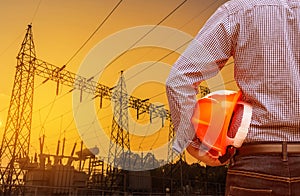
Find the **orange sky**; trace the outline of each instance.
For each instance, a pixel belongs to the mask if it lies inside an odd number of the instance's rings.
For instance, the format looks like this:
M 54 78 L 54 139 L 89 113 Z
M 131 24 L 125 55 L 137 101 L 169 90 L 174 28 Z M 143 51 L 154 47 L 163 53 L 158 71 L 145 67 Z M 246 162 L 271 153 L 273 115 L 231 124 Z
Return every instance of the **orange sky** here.
M 36 50 L 37 58 L 60 67 L 68 62 L 71 58 L 119 1 L 115 0 L 74 0 L 70 1 L 48 0 L 13 0 L 1 2 L 0 11 L 1 30 L 0 39 L 0 64 L 1 68 L 0 77 L 0 133 L 2 138 L 15 72 L 16 58 L 26 31 L 27 25 L 32 23 L 33 35 Z M 176 53 L 161 59 L 173 49 L 181 44 L 186 38 L 195 36 L 208 17 L 226 0 L 188 0 L 145 39 L 145 43 L 129 51 L 119 58 L 102 72 L 99 82 L 110 87 L 114 86 L 119 78 L 121 70 L 126 70 L 124 74 L 131 86 L 135 86 L 130 95 L 142 98 L 150 98 L 153 103 L 165 104 L 168 110 L 164 88 L 164 83 L 170 67 L 178 57 Z M 149 26 L 157 24 L 183 1 L 179 0 L 153 0 L 149 1 L 133 0 L 124 0 L 120 5 L 91 39 L 82 49 L 67 65 L 66 69 L 76 74 L 89 58 L 93 58 L 96 63 L 92 70 L 86 71 L 97 74 L 102 68 L 100 62 L 106 63 L 105 59 L 117 51 L 124 49 L 141 37 L 137 34 L 145 32 Z M 46 143 L 45 152 L 50 153 L 55 153 L 57 140 L 65 137 L 69 149 L 76 142 L 80 142 L 82 133 L 78 133 L 78 126 L 85 127 L 88 138 L 100 140 L 96 133 L 100 131 L 90 122 L 79 125 L 74 123 L 73 117 L 76 113 L 72 104 L 72 93 L 67 93 L 71 88 L 61 85 L 58 97 L 56 94 L 56 83 L 49 81 L 42 85 L 43 79 L 36 77 L 35 86 L 31 144 L 30 153 L 39 152 L 38 139 L 42 134 L 46 134 Z M 168 126 L 160 131 L 161 120 L 157 119 L 149 126 L 149 115 L 143 114 L 137 124 L 131 125 L 132 129 L 137 129 L 138 125 L 145 128 L 144 132 L 140 133 L 136 130 L 131 131 L 134 142 L 131 147 L 138 151 L 144 150 L 147 152 L 166 144 Z M 104 108 L 99 109 L 99 98 L 93 102 L 98 116 L 93 122 L 100 123 L 105 133 L 109 134 L 112 117 L 111 112 L 112 108 L 109 101 L 104 101 Z M 232 66 L 228 66 L 222 71 L 225 82 L 232 80 Z M 159 29 L 167 36 L 163 31 L 166 30 L 172 33 L 168 42 L 169 37 L 160 37 Z M 105 146 L 100 146 L 101 157 L 107 156 L 107 150 Z M 162 158 L 166 158 L 166 151 L 160 150 L 155 156 Z M 97 57 L 89 57 L 98 46 L 103 48 L 97 52 Z M 141 70 L 159 60 L 161 60 L 149 69 Z M 85 140 L 87 146 L 91 147 L 96 145 Z M 230 82 L 228 88 L 235 89 L 234 83 Z M 133 119 L 136 111 L 129 110 Z M 178 37 L 173 37 L 173 32 L 179 32 Z M 141 71 L 146 77 L 139 78 Z M 70 150 L 66 150 L 66 154 L 70 154 Z M 154 131 L 151 135 L 149 130 Z

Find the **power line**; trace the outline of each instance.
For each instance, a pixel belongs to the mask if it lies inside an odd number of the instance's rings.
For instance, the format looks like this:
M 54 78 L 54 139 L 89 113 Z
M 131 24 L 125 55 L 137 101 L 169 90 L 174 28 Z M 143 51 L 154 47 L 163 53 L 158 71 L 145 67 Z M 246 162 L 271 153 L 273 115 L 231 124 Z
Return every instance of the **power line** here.
M 186 42 L 174 51 L 171 52 L 161 58 L 152 64 L 146 67 L 142 70 L 138 72 L 132 76 L 125 80 L 127 81 L 131 79 L 142 72 L 149 68 L 155 64 L 159 62 L 163 59 L 175 52 L 175 51 L 179 49 L 192 40 L 188 40 L 190 41 Z M 149 98 L 150 99 L 154 98 L 166 93 L 165 91 L 160 93 L 159 93 Z M 220 86 L 226 84 L 230 83 L 236 80 L 232 80 L 223 84 L 221 84 L 217 86 L 210 88 L 212 89 Z M 224 67 L 225 67 L 235 62 L 231 62 L 224 65 Z
M 38 110 L 32 112 L 35 113 L 38 111 L 40 111 L 40 110 L 45 108 L 54 103 L 53 102 L 53 101 L 50 102 L 47 104 L 39 108 Z M 54 101 L 59 101 L 57 100 L 61 99 L 70 93 L 70 91 L 62 95 L 59 95 L 61 96 L 57 98 L 57 96 L 56 96 Z
M 9 109 L 9 106 L 6 107 L 0 110 L 0 113 L 5 111 L 5 110 Z M 34 91 L 40 87 L 40 85 L 41 87 L 43 83 L 40 84 L 34 88 Z M 50 102 L 49 105 L 51 104 Z M 1 55 L 0 54 L 0 56 L 1 56 Z M 10 102 L 9 103 L 10 105 Z
M 235 80 L 232 80 L 228 81 L 224 83 L 217 86 L 212 87 L 211 89 L 217 88 L 219 86 L 227 84 L 234 82 L 235 82 Z M 153 97 L 148 98 L 151 99 L 157 97 L 166 93 L 165 91 L 163 92 L 162 92 L 152 96 Z M 114 116 L 112 115 L 114 114 L 109 114 L 105 116 L 98 120 L 100 120 L 100 121 L 108 117 Z M 68 129 L 68 128 L 72 122 L 69 122 L 71 123 L 67 126 L 68 127 L 64 129 L 64 132 L 71 131 L 69 130 Z M 49 123 L 51 121 L 58 119 L 60 116 L 61 118 L 61 114 L 59 117 L 55 117 L 55 118 L 47 122 Z M 224 67 L 229 65 L 233 63 L 234 62 L 229 62 L 231 63 L 226 64 Z M 64 113 L 63 115 L 64 115 L 71 112 L 72 110 L 69 111 Z M 90 125 L 88 124 L 84 124 L 86 125 L 81 125 L 84 127 Z M 93 123 L 97 120 L 95 119 L 94 118 Z M 53 103 L 49 103 L 47 106 L 51 104 Z M 99 112 L 99 108 L 97 113 L 98 114 Z M 44 105 L 43 109 L 45 107 Z M 89 127 L 88 129 L 90 129 Z
M 208 10 L 208 8 L 215 4 L 215 3 L 219 1 L 220 0 L 216 0 L 216 1 L 207 6 L 206 8 L 201 11 L 200 10 L 200 14 L 198 14 L 190 19 L 189 21 L 182 25 L 179 29 L 179 30 L 188 24 L 196 18 L 201 14 L 206 11 Z M 157 62 L 150 65 L 146 68 L 140 71 L 133 76 L 128 79 L 126 80 L 128 80 L 142 72 L 149 68 L 155 64 L 159 62 L 158 60 Z M 115 59 L 117 59 L 121 56 L 125 54 L 123 53 L 126 53 L 128 50 L 124 52 L 120 55 Z M 170 55 L 168 55 L 166 56 L 165 57 L 160 59 L 161 60 L 162 60 L 166 57 Z M 152 30 L 152 29 L 149 31 L 149 34 Z M 114 59 L 114 61 L 109 64 L 111 64 L 115 61 Z M 133 43 L 133 46 L 137 43 L 137 41 L 134 45 Z M 147 35 L 148 33 L 144 34 Z
M 158 63 L 164 59 L 177 51 L 181 48 L 183 47 L 192 41 L 192 39 L 189 40 L 185 42 L 184 43 L 174 50 L 173 50 L 164 56 L 159 59 L 153 63 L 149 65 L 143 69 L 132 76 L 126 79 L 126 81 L 130 80 L 131 79 L 140 73 L 144 71 L 154 65 Z
M 111 11 L 100 24 L 96 29 L 88 38 L 75 53 L 66 63 L 65 65 L 67 65 L 81 50 L 91 39 L 104 24 L 109 18 L 118 7 L 121 3 L 124 0 L 120 0 Z
M 35 18 L 40 6 L 42 0 L 40 0 L 36 8 L 32 17 L 31 22 L 32 23 Z
M 165 91 L 160 93 L 159 93 L 149 98 L 150 99 L 152 99 L 161 95 L 165 94 L 166 92 Z
M 149 34 L 160 24 L 164 21 L 180 7 L 187 1 L 184 1 L 179 5 L 170 13 L 159 22 L 156 26 L 152 28 L 145 34 L 130 46 L 126 51 L 122 53 L 109 64 L 106 68 L 114 62 L 131 49 L 139 42 Z M 146 67 L 142 70 L 138 72 L 132 76 L 126 79 L 126 81 L 130 80 L 131 79 L 142 72 L 148 69 L 154 65 L 158 63 L 162 60 L 169 56 L 190 42 L 192 39 L 184 43 L 176 49 L 174 50 L 176 51 L 172 51 L 155 62 Z M 181 28 L 185 26 L 199 16 L 199 14 L 195 15 L 197 16 L 192 17 L 192 19 L 191 19 L 180 27 Z M 200 12 L 201 14 L 206 11 L 210 7 L 217 2 L 219 1 L 217 0 L 212 3 Z M 161 95 L 164 94 L 165 94 L 165 92 L 161 92 L 163 93 L 160 93 L 151 97 L 150 99 Z M 100 73 L 99 71 L 97 74 Z M 103 70 L 102 68 L 101 72 Z
M 19 34 L 8 46 L 9 47 L 6 47 L 2 52 L 1 50 L 0 57 L 6 53 L 13 45 L 13 44 L 23 36 L 24 32 L 23 30 L 22 33 Z
M 183 5 L 188 1 L 186 0 L 185 0 L 182 2 L 167 15 L 162 19 L 153 27 L 147 32 L 133 43 L 129 48 L 128 46 L 128 49 L 123 52 L 109 63 L 107 66 L 97 72 L 93 77 L 94 77 L 100 73 L 105 69 L 107 68 L 117 60 L 130 50 L 137 44 L 142 40 L 154 30 L 169 17 L 174 13 Z
M 97 28 L 96 30 L 88 39 L 82 46 L 71 58 L 67 63 L 68 64 L 77 54 L 85 45 L 93 36 L 98 30 Z M 159 25 L 161 23 L 172 14 L 182 5 L 187 1 L 187 0 L 183 2 L 181 3 L 183 4 L 181 4 L 167 16 L 159 23 L 157 24 Z M 141 40 L 149 34 L 155 29 L 155 27 L 153 28 L 147 33 L 133 44 L 132 47 Z M 51 111 L 55 101 L 56 101 L 55 99 L 52 103 L 52 105 L 50 110 L 47 116 L 47 118 L 44 123 L 45 125 L 46 120 L 49 121 L 47 120 L 49 115 L 49 114 Z M 155 142 L 154 142 L 152 146 L 156 143 L 157 139 L 156 140 Z M 122 2 L 120 1 L 118 5 L 116 7 Z M 172 51 L 173 54 L 176 51 Z M 94 122 L 92 124 L 94 123 L 96 119 L 94 119 Z M 104 23 L 106 20 L 103 21 L 103 22 Z M 99 26 L 99 27 L 100 28 L 102 25 Z M 64 132 L 65 133 L 67 130 L 64 131 Z M 114 10 L 111 12 L 112 13 Z M 108 19 L 109 15 L 107 18 Z
M 196 18 L 200 16 L 198 15 L 200 15 L 204 12 L 208 10 L 208 8 L 209 8 L 217 2 L 220 0 L 217 0 L 215 1 L 210 4 L 205 8 L 198 13 L 200 14 L 198 14 L 193 17 L 187 22 L 182 25 L 179 29 L 183 28 L 185 26 L 195 19 Z
M 45 126 L 45 125 L 58 119 L 61 118 L 66 115 L 70 113 L 72 113 L 73 109 L 73 108 L 69 110 L 58 116 L 51 118 L 53 119 L 48 120 L 49 113 L 47 116 L 45 120 L 43 121 L 45 122 L 40 124 L 42 125 L 38 125 L 33 128 L 34 129 L 38 129 L 36 128 L 41 127 L 42 130 Z M 39 115 L 42 108 L 43 109 L 49 106 L 50 104 L 51 106 L 50 111 L 54 106 L 55 102 L 62 98 L 69 93 L 71 92 L 69 92 L 67 93 L 63 95 L 62 95 L 58 98 L 55 97 L 53 101 L 52 101 L 46 105 L 42 107 L 38 110 L 37 110 L 32 113 L 35 113 L 39 111 Z M 76 115 L 79 109 L 80 104 L 78 102 L 78 104 L 75 110 L 76 110 L 75 115 Z M 67 128 L 64 129 L 66 129 L 71 126 L 74 120 L 74 117 L 71 122 L 68 124 Z
M 224 83 L 218 85 L 210 88 L 211 89 L 217 88 L 217 87 L 228 84 L 234 82 L 235 82 L 234 78 L 233 80 L 228 81 Z M 162 92 L 157 94 L 152 96 L 153 97 L 148 98 L 151 99 L 157 97 L 166 93 L 166 91 L 164 91 Z M 235 62 L 231 62 L 226 64 L 223 66 L 225 67 L 229 65 L 234 63 Z M 133 77 L 129 78 L 130 79 Z M 136 73 L 135 75 L 137 75 Z
M 188 1 L 186 0 L 185 0 L 174 9 L 166 16 L 153 27 L 145 34 L 141 37 L 135 42 L 131 45 L 127 51 L 134 47 L 134 46 L 142 40 L 154 30 L 158 26 L 162 23 L 176 11 L 184 4 Z

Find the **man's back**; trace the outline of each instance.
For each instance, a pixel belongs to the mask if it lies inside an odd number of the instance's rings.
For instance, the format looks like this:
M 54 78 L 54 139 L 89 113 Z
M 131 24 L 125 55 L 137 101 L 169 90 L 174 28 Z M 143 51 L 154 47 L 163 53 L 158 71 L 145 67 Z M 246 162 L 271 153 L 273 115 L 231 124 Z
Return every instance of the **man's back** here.
M 194 136 L 190 122 L 191 112 L 196 103 L 195 96 L 194 84 L 208 79 L 216 75 L 232 55 L 234 57 L 235 71 L 234 75 L 238 87 L 242 90 L 243 100 L 253 105 L 253 113 L 250 128 L 245 142 L 262 141 L 300 141 L 300 1 L 276 0 L 231 0 L 220 7 L 210 18 L 202 28 L 190 45 L 173 66 L 166 85 L 172 119 L 177 135 L 173 147 L 178 151 L 182 151 Z
M 230 33 L 232 37 L 233 54 L 235 65 L 235 78 L 238 85 L 244 94 L 244 100 L 252 104 L 254 108 L 251 126 L 246 142 L 257 141 L 300 141 L 300 34 L 300 1 L 274 0 L 259 0 L 255 1 L 247 0 L 233 0 L 224 5 L 228 11 L 229 17 L 228 22 Z
M 228 169 L 226 183 L 226 195 L 300 195 L 300 172 L 299 168 L 300 162 L 300 2 L 284 0 L 233 0 L 227 2 L 215 12 L 201 29 L 193 41 L 172 67 L 166 86 L 172 120 L 176 133 L 176 137 L 173 146 L 175 150 L 181 152 L 185 149 L 194 157 L 210 166 L 217 166 L 221 165 L 220 161 L 210 153 L 210 149 L 202 148 L 195 136 L 193 128 L 190 123 L 192 111 L 196 103 L 196 85 L 218 74 L 221 68 L 224 67 L 229 58 L 233 56 L 235 69 L 234 74 L 236 82 L 242 91 L 242 100 L 253 105 L 253 110 L 250 128 L 248 132 L 247 137 L 242 146 L 237 149 L 230 162 Z M 213 127 L 210 131 L 214 133 Z

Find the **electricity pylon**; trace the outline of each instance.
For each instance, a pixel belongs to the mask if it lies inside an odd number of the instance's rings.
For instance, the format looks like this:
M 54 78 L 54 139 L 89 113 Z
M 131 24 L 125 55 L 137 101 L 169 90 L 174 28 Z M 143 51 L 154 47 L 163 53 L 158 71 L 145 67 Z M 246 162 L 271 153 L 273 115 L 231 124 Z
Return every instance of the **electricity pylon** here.
M 129 132 L 128 121 L 128 117 L 129 95 L 128 97 L 125 81 L 123 74 L 123 71 L 121 71 L 121 75 L 117 84 L 113 89 L 112 96 L 113 110 L 112 129 L 111 127 L 110 143 L 108 155 L 108 162 L 107 171 L 109 174 L 109 179 L 107 179 L 107 184 L 108 188 L 113 189 L 118 186 L 122 186 L 123 179 L 124 175 L 122 176 L 126 171 L 124 170 L 129 170 L 131 166 L 130 163 L 130 158 L 131 154 L 130 149 Z
M 1 172 L 0 178 L 2 186 L 2 191 L 7 195 L 14 194 L 12 191 L 12 186 L 21 184 L 22 177 L 27 161 L 29 158 L 30 132 L 31 132 L 32 112 L 33 105 L 34 83 L 35 61 L 35 57 L 36 57 L 31 25 L 28 25 L 27 31 L 20 50 L 17 57 L 17 61 L 16 72 L 14 82 L 6 124 L 1 146 L 0 157 L 1 163 L 7 164 Z
M 115 89 L 106 86 L 66 70 L 66 65 L 59 67 L 36 58 L 35 49 L 33 39 L 32 26 L 28 25 L 27 31 L 20 50 L 17 56 L 17 62 L 15 78 L 7 118 L 0 151 L 1 170 L 0 175 L 1 191 L 8 195 L 16 195 L 18 190 L 16 187 L 23 184 L 23 178 L 29 162 L 29 154 L 30 138 L 33 106 L 34 84 L 34 78 L 37 76 L 44 78 L 45 82 L 49 80 L 56 82 L 58 91 L 59 85 L 63 84 L 72 88 L 72 90 L 79 90 L 81 95 L 84 93 L 94 94 L 95 98 L 100 97 L 100 106 L 101 108 L 102 99 L 115 100 L 115 112 L 113 121 L 111 138 L 113 143 L 117 144 L 121 144 L 115 152 L 108 152 L 115 157 L 122 153 L 126 156 L 130 156 L 130 149 L 128 133 L 124 131 L 128 125 L 122 123 L 127 121 L 124 116 L 128 108 L 136 109 L 136 114 L 138 119 L 140 114 L 149 113 L 151 119 L 158 117 L 163 120 L 170 120 L 170 115 L 168 111 L 160 106 L 156 106 L 147 99 L 143 100 L 127 94 L 123 76 L 121 75 L 120 82 Z M 124 135 L 120 137 L 116 133 L 123 132 Z M 171 130 L 170 136 L 174 135 L 172 127 Z M 119 167 L 129 162 L 124 161 Z
M 130 143 L 129 138 L 128 115 L 128 104 L 129 98 L 127 93 L 126 86 L 123 74 L 123 71 L 121 71 L 121 75 L 117 85 L 114 89 L 112 95 L 112 101 L 114 105 L 114 109 L 113 116 L 111 133 L 110 140 L 109 157 L 108 155 L 110 165 L 117 168 L 126 169 L 126 167 L 130 166 L 129 160 L 127 156 L 130 156 Z

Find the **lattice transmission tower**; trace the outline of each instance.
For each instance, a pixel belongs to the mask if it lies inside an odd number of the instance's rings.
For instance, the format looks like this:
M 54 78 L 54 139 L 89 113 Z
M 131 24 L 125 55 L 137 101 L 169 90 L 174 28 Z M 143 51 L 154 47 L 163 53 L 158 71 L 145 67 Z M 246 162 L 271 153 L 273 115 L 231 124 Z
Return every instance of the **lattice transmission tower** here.
M 31 25 L 29 25 L 20 50 L 17 56 L 17 61 L 16 72 L 14 82 L 6 124 L 1 146 L 0 159 L 2 164 L 7 164 L 5 168 L 1 172 L 0 178 L 2 186 L 2 191 L 6 193 L 12 193 L 12 185 L 17 185 L 21 184 L 21 179 L 23 174 L 23 170 L 26 165 L 21 163 L 26 163 L 29 158 L 29 153 L 30 137 L 32 117 L 33 98 L 34 90 L 35 57 L 36 57 Z
M 128 156 L 130 152 L 129 130 L 128 123 L 128 106 L 129 98 L 127 92 L 125 81 L 123 74 L 123 71 L 121 71 L 121 75 L 117 85 L 114 89 L 112 95 L 112 101 L 114 105 L 112 125 L 110 140 L 109 155 L 108 157 L 109 159 L 108 163 L 116 168 L 120 168 L 124 169 L 129 166 L 128 164 L 130 164 Z
M 109 151 L 109 164 L 122 168 L 126 168 L 129 163 L 130 149 L 128 126 L 128 107 L 136 110 L 137 120 L 141 114 L 146 113 L 150 114 L 150 119 L 160 118 L 164 121 L 170 121 L 170 117 L 169 111 L 152 103 L 147 99 L 141 99 L 127 94 L 123 73 L 122 71 L 120 79 L 115 88 L 111 88 L 84 77 L 78 75 L 66 70 L 66 66 L 59 67 L 36 58 L 35 49 L 33 39 L 32 26 L 28 25 L 27 31 L 20 50 L 17 56 L 17 62 L 16 71 L 7 118 L 0 151 L 1 171 L 0 175 L 1 191 L 7 195 L 11 194 L 15 196 L 18 185 L 24 184 L 23 177 L 29 163 L 29 152 L 32 117 L 34 86 L 34 77 L 39 76 L 45 79 L 45 81 L 50 80 L 56 82 L 58 91 L 59 85 L 64 85 L 69 87 L 73 90 L 79 90 L 81 96 L 83 92 L 93 94 L 95 98 L 100 98 L 100 108 L 103 98 L 114 102 L 114 117 L 112 122 L 111 143 Z M 169 141 L 174 137 L 174 130 L 171 122 L 170 122 Z M 168 158 L 172 159 L 173 154 L 170 152 L 171 145 L 169 145 Z M 202 87 L 201 92 L 206 93 L 209 89 Z M 117 158 L 122 161 L 117 163 Z
M 117 84 L 113 89 L 111 99 L 113 106 L 113 115 L 111 131 L 110 139 L 110 143 L 108 155 L 108 159 L 107 172 L 110 175 L 106 182 L 108 188 L 113 189 L 118 186 L 122 185 L 124 175 L 121 174 L 130 168 L 130 154 L 131 156 L 130 147 L 129 134 L 128 117 L 129 95 L 128 97 L 123 71 L 121 71 L 121 75 Z

